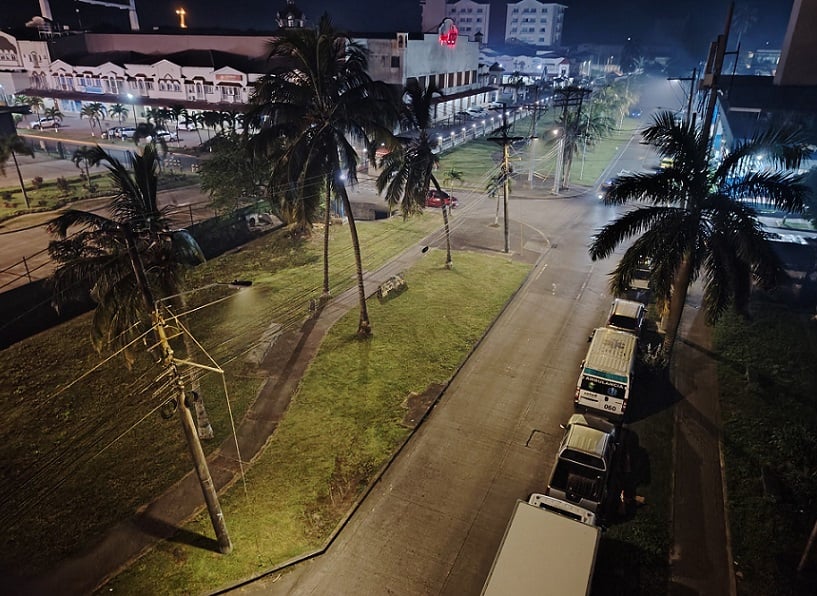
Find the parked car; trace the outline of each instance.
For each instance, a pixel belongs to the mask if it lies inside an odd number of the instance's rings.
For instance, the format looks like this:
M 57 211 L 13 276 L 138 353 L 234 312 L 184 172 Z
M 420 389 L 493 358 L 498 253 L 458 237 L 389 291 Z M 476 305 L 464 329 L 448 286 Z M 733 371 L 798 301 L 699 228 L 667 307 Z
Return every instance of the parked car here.
M 119 126 L 108 128 L 105 132 L 104 130 L 101 136 L 104 139 L 120 138 L 120 133 L 123 127 Z
M 37 122 L 34 122 L 31 126 L 32 129 L 58 128 L 60 124 L 60 120 L 50 117 L 46 117 L 42 118 L 39 118 Z
M 504 106 L 502 102 L 494 101 L 488 103 L 486 107 L 489 109 L 502 109 Z
M 155 131 L 158 137 L 166 142 L 177 141 L 179 140 L 178 136 L 175 131 L 161 130 L 162 129 Z
M 198 127 L 195 121 L 189 120 L 183 120 L 178 122 L 178 126 L 179 130 L 191 131 L 195 131 Z
M 481 107 L 476 106 L 472 106 L 467 108 L 466 112 L 470 115 L 474 117 L 483 117 L 486 115 L 486 111 Z
M 123 127 L 118 131 L 117 136 L 123 140 L 132 138 L 137 130 L 133 127 Z
M 425 203 L 425 207 L 438 208 L 445 204 L 453 208 L 458 206 L 458 201 L 456 197 L 451 196 L 447 193 L 443 191 L 438 191 L 435 189 L 430 189 L 427 194 Z

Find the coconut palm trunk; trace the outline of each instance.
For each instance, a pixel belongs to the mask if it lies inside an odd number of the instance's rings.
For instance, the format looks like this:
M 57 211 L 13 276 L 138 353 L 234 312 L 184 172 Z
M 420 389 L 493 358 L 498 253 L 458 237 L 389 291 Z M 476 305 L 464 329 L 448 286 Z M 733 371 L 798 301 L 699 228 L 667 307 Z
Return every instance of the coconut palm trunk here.
M 451 250 L 450 233 L 448 211 L 449 207 L 443 201 L 442 209 L 442 213 L 444 222 L 444 226 L 446 242 L 446 263 L 445 265 L 447 269 L 453 269 L 453 263 L 451 254 Z
M 371 325 L 369 319 L 366 300 L 360 244 L 355 222 L 347 192 L 343 189 L 341 193 L 342 199 L 348 222 L 354 252 L 360 311 L 359 324 L 357 334 L 361 337 L 367 337 L 371 335 Z
M 691 281 L 692 269 L 690 258 L 688 254 L 682 261 L 674 280 L 672 287 L 669 305 L 669 311 L 667 315 L 666 331 L 663 343 L 662 350 L 665 359 L 669 360 L 677 337 L 689 287 Z
M 324 220 L 323 257 L 323 291 L 322 300 L 326 300 L 331 296 L 329 280 L 329 257 L 330 235 L 331 213 L 331 180 L 327 177 L 326 184 L 326 196 Z

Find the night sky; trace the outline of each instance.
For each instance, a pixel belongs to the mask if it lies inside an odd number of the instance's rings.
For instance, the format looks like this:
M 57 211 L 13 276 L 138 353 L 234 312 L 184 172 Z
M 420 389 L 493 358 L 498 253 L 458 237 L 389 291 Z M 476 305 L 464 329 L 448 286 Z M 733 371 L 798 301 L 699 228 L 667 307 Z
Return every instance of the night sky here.
M 723 29 L 730 0 L 677 0 L 673 2 L 657 0 L 557 0 L 567 7 L 563 37 L 565 45 L 585 42 L 622 43 L 628 36 L 647 44 L 658 40 L 685 44 L 691 52 L 705 54 L 710 41 Z M 188 27 L 275 30 L 275 14 L 287 1 L 251 0 L 137 0 L 136 4 L 142 30 L 150 30 L 155 26 L 170 27 L 179 25 L 174 9 L 185 6 Z M 420 0 L 296 0 L 296 5 L 303 10 L 310 21 L 317 21 L 323 12 L 328 12 L 337 26 L 353 32 L 420 31 Z M 743 38 L 743 47 L 780 47 L 794 0 L 738 0 L 736 10 L 754 6 L 757 16 L 755 23 Z M 124 28 L 128 26 L 126 11 L 92 6 L 69 0 L 51 0 L 52 12 L 57 20 L 75 27 L 79 19 L 85 28 L 104 21 Z M 4 0 L 0 16 L 0 27 L 20 26 L 32 16 L 40 13 L 37 0 Z M 491 0 L 493 32 L 501 35 L 504 28 L 504 0 Z M 733 34 L 729 41 L 737 40 Z

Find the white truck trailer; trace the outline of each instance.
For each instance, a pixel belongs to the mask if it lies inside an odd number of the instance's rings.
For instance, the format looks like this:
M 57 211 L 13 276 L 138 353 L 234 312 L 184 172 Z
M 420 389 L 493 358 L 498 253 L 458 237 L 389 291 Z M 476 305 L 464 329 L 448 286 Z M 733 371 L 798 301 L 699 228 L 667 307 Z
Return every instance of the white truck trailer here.
M 591 512 L 569 503 L 541 494 L 533 494 L 527 502 L 521 500 L 517 502 L 482 592 L 482 596 L 529 596 L 535 594 L 557 594 L 561 596 L 588 596 L 590 590 L 601 531 L 595 524 L 595 515 Z

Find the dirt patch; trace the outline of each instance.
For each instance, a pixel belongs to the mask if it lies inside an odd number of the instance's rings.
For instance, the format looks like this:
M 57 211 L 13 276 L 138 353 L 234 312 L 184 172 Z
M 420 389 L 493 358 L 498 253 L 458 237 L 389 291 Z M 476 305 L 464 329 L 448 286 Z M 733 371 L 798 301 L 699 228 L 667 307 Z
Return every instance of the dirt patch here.
M 434 404 L 440 393 L 444 389 L 444 384 L 432 384 L 422 393 L 418 394 L 413 392 L 409 394 L 404 404 L 406 408 L 406 412 L 402 421 L 403 425 L 409 428 L 415 428 L 423 418 L 432 405 Z

